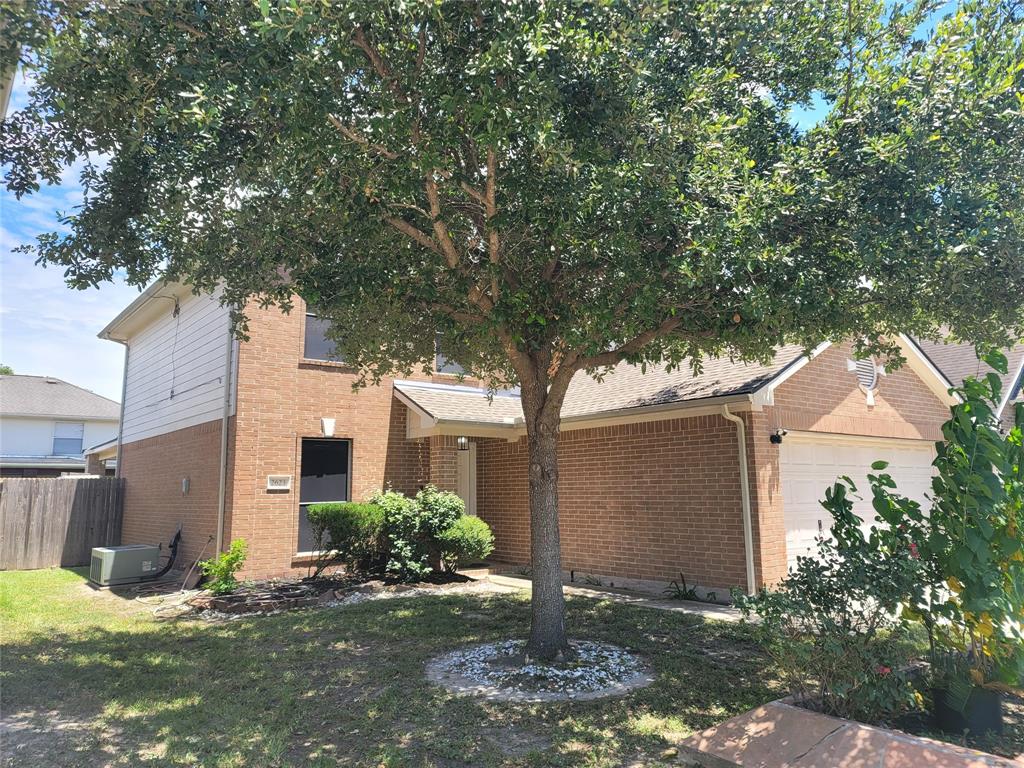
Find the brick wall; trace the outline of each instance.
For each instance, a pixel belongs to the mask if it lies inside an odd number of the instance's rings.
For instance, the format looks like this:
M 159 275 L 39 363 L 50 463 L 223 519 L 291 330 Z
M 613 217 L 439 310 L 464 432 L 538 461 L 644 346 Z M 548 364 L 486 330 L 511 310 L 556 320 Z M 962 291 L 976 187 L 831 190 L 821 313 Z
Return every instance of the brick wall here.
M 562 432 L 560 448 L 560 516 L 563 569 L 635 579 L 669 581 L 683 573 L 689 583 L 720 588 L 745 583 L 741 505 L 735 426 L 718 415 Z M 529 560 L 526 442 L 478 441 L 478 514 L 492 526 L 496 539 L 495 558 L 520 564 Z
M 210 537 L 216 534 L 221 424 L 219 420 L 124 444 L 121 451 L 121 471 L 126 480 L 123 523 L 121 541 L 125 544 L 142 543 L 153 544 L 169 542 L 178 524 L 182 523 L 182 538 L 176 567 L 188 566 L 197 559 Z M 204 558 L 212 554 L 214 545 L 211 541 L 206 548 Z M 183 481 L 188 478 L 188 492 L 183 492 Z
M 295 559 L 298 528 L 301 438 L 321 436 L 320 417 L 336 419 L 334 437 L 351 440 L 351 498 L 359 501 L 388 486 L 411 495 L 429 480 L 431 449 L 427 442 L 406 439 L 406 407 L 394 398 L 392 380 L 354 391 L 355 373 L 343 365 L 302 360 L 304 312 L 300 303 L 289 315 L 251 305 L 247 311 L 251 341 L 240 347 L 238 381 L 238 457 L 233 466 L 230 536 L 246 538 L 250 552 L 244 573 L 255 578 L 282 575 L 304 567 Z M 266 491 L 266 476 L 272 474 L 293 475 L 293 489 L 288 493 Z
M 849 343 L 830 347 L 780 386 L 775 395 L 775 405 L 770 411 L 773 426 L 795 430 L 816 431 L 869 436 L 936 440 L 941 438 L 941 424 L 948 418 L 949 410 L 907 365 L 880 377 L 874 406 L 867 406 L 865 395 L 858 387 L 855 374 L 847 370 L 847 360 L 852 359 L 852 347 Z

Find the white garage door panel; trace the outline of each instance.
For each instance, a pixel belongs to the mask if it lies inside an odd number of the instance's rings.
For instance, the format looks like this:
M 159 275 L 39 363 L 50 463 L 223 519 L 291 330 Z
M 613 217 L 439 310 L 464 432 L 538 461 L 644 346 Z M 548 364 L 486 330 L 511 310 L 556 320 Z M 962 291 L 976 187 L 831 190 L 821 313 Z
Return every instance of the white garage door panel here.
M 796 565 L 796 556 L 812 553 L 819 533 L 827 534 L 832 522 L 829 514 L 820 504 L 827 488 L 843 475 L 849 476 L 856 485 L 861 499 L 854 502 L 854 512 L 865 521 L 865 528 L 875 521 L 867 475 L 873 462 L 880 460 L 889 461 L 886 471 L 894 478 L 899 493 L 924 503 L 933 471 L 934 448 L 930 443 L 901 441 L 857 441 L 835 438 L 809 438 L 790 435 L 783 442 L 780 453 L 782 492 L 786 530 L 787 557 L 790 568 Z

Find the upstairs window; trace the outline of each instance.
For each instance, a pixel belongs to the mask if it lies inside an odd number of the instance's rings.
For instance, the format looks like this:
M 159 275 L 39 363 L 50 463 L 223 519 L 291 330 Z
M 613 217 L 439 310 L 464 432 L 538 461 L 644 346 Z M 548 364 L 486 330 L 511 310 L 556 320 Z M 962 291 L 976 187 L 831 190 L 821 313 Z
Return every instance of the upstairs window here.
M 340 362 L 344 361 L 336 351 L 334 342 L 326 336 L 332 326 L 330 320 L 321 318 L 311 313 L 306 313 L 305 322 L 303 357 L 307 359 Z
M 55 425 L 52 454 L 56 456 L 80 456 L 83 452 L 84 423 L 64 422 L 57 422 Z
M 441 350 L 440 339 L 439 334 L 435 340 L 435 372 L 440 374 L 461 375 L 466 373 L 465 369 L 457 362 L 446 357 Z

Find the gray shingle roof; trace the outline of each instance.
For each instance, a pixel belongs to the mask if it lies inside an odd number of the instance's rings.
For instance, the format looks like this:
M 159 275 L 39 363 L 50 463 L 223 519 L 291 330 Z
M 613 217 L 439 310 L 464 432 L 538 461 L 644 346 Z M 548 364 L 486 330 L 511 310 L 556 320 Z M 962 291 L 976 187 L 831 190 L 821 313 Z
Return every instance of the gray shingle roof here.
M 22 375 L 0 375 L 0 415 L 76 417 L 82 419 L 117 420 L 121 416 L 119 403 L 77 386 L 53 377 Z
M 978 359 L 974 346 L 968 343 L 956 344 L 916 340 L 922 350 L 939 370 L 953 383 L 959 386 L 967 376 L 981 377 L 992 371 L 992 368 Z M 1021 371 L 1021 367 L 1024 362 L 1024 342 L 1002 352 L 1007 356 L 1008 374 L 999 374 L 1002 384 L 1002 396 L 1006 396 L 1008 388 L 1018 387 L 1020 383 L 1017 379 Z M 1022 392 L 1018 390 L 1011 393 L 1011 400 L 1019 399 Z
M 709 398 L 753 393 L 801 357 L 804 348 L 793 345 L 778 349 L 768 365 L 741 363 L 719 358 L 704 359 L 701 373 L 695 376 L 688 366 L 668 372 L 664 364 L 648 366 L 645 373 L 640 367 L 626 363 L 619 364 L 599 382 L 582 371 L 576 374 L 568 390 L 562 413 L 563 419 L 581 418 L 636 408 L 685 402 Z M 515 394 L 497 394 L 489 401 L 484 391 L 466 387 L 406 381 L 395 383 L 396 389 L 435 419 L 442 421 L 467 422 L 498 425 L 511 424 L 523 417 L 519 399 Z

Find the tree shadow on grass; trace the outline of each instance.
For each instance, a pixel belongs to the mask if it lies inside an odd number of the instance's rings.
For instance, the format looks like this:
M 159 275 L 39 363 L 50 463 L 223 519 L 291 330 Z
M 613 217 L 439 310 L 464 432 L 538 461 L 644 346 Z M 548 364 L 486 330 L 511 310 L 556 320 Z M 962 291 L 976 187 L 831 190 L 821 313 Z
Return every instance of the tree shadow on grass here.
M 655 684 L 622 698 L 550 705 L 499 705 L 453 696 L 427 682 L 422 669 L 429 658 L 456 646 L 524 635 L 529 619 L 529 604 L 515 596 L 434 596 L 364 603 L 342 609 L 309 610 L 213 625 L 196 622 L 156 622 L 147 617 L 116 631 L 97 623 L 68 633 L 58 632 L 7 645 L 3 674 L 6 716 L 31 725 L 7 735 L 5 752 L 19 765 L 321 765 L 569 765 L 594 758 L 611 766 L 664 748 L 675 735 L 706 727 L 772 698 L 776 693 L 765 679 L 766 661 L 742 628 L 695 617 L 579 598 L 569 601 L 570 635 L 617 643 L 643 655 L 657 675 Z M 49 732 L 51 739 L 31 738 Z

